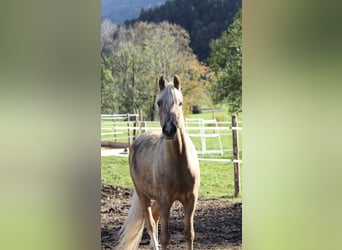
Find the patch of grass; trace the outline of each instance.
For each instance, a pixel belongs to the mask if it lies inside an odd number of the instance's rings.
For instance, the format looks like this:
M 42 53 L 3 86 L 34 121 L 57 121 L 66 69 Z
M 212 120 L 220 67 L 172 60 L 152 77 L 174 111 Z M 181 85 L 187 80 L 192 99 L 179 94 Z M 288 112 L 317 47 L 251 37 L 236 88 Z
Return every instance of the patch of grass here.
M 232 163 L 227 163 L 204 161 L 200 161 L 201 178 L 200 197 L 207 199 L 228 199 L 236 201 L 241 201 L 241 197 L 234 198 L 234 178 L 233 167 Z M 133 184 L 131 180 L 129 172 L 128 159 L 125 157 L 118 157 L 108 156 L 101 158 L 101 180 L 103 183 L 129 188 L 133 188 Z
M 227 111 L 223 110 L 221 111 L 215 111 L 214 114 L 211 112 L 207 112 L 196 114 L 190 114 L 186 117 L 189 118 L 199 118 L 203 119 L 208 120 L 216 119 L 217 121 L 224 122 L 229 122 L 231 121 L 231 117 L 228 115 Z
M 102 183 L 114 185 L 129 188 L 133 188 L 133 184 L 130 176 L 128 164 L 128 158 L 124 157 L 118 157 L 108 156 L 106 157 L 101 157 L 101 181 Z
M 234 198 L 234 172 L 232 163 L 215 162 L 205 161 L 200 161 L 201 181 L 200 196 L 206 199 L 232 199 L 236 201 L 241 201 L 241 197 Z M 241 175 L 241 169 L 240 172 Z

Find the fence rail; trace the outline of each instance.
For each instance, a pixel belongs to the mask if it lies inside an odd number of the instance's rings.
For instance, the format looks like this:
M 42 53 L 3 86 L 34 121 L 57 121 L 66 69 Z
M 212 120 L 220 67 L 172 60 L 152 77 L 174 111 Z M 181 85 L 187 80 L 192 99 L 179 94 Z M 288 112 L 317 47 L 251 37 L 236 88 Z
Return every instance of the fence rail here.
M 242 131 L 242 127 L 232 126 L 232 122 L 227 121 L 221 122 L 215 120 L 191 119 L 187 118 L 185 121 L 185 131 L 192 139 L 196 147 L 199 154 L 217 154 L 224 155 L 224 152 L 233 152 L 233 146 L 230 142 L 233 140 L 228 138 L 232 137 L 232 130 Z M 161 129 L 159 121 L 145 121 L 139 120 L 139 115 L 135 114 L 118 114 L 110 115 L 106 114 L 101 116 L 101 142 L 120 142 L 122 147 L 123 143 L 127 143 L 127 148 L 138 134 L 146 132 L 154 132 L 161 133 Z M 214 148 L 217 144 L 218 148 Z

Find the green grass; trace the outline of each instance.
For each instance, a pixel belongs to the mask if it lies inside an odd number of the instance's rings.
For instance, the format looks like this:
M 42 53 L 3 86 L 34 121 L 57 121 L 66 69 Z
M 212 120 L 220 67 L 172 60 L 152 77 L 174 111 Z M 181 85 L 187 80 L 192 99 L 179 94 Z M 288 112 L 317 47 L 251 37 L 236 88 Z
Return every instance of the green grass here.
M 206 161 L 200 161 L 201 181 L 200 196 L 207 199 L 233 199 L 241 201 L 241 197 L 234 198 L 234 175 L 233 164 L 231 163 L 212 162 Z M 241 175 L 241 168 L 240 170 L 240 177 Z
M 234 198 L 234 178 L 233 167 L 232 163 L 211 162 L 207 161 L 200 161 L 201 178 L 200 197 L 207 199 L 228 199 L 236 201 L 241 201 L 241 197 Z M 110 156 L 106 157 L 101 157 L 101 180 L 103 183 L 129 188 L 133 188 L 133 184 L 130 177 L 128 163 L 128 159 L 125 157 L 115 157 Z
M 133 184 L 130 177 L 128 163 L 128 158 L 124 157 L 120 157 L 108 156 L 106 157 L 101 157 L 101 182 L 107 184 L 115 185 L 123 187 L 132 188 Z
M 231 122 L 231 117 L 227 112 L 226 110 L 215 111 L 214 113 L 210 112 L 201 113 L 197 114 L 188 114 L 186 118 L 199 118 L 203 119 L 208 120 L 216 119 L 218 121 Z

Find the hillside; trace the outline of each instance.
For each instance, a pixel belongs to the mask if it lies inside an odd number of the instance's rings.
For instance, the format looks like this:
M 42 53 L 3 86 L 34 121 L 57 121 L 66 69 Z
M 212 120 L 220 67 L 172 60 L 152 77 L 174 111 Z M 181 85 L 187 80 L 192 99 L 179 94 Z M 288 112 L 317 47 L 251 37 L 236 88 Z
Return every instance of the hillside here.
M 227 29 L 232 22 L 233 18 L 242 5 L 242 0 L 200 0 L 202 1 L 194 0 L 167 0 L 165 4 L 149 9 L 144 9 L 137 20 L 159 22 L 165 20 L 179 25 L 186 29 L 189 32 L 191 39 L 190 45 L 194 52 L 200 60 L 204 61 L 208 58 L 210 51 L 209 45 L 211 40 L 219 37 L 223 31 Z
M 164 4 L 165 0 L 101 0 L 101 19 L 103 20 L 107 18 L 111 20 L 118 25 L 123 24 L 126 20 L 130 20 L 138 17 L 140 13 L 142 8 L 146 9 Z

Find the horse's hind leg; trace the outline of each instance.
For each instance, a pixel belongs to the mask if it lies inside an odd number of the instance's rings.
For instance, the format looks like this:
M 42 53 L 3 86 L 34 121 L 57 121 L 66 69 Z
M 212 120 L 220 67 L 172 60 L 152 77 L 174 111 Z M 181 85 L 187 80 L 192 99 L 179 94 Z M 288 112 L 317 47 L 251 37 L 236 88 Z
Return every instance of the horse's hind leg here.
M 150 199 L 143 195 L 141 196 L 140 197 L 141 207 L 143 208 L 143 212 L 145 220 L 145 226 L 149 235 L 150 236 L 153 249 L 154 250 L 158 250 L 158 243 L 156 235 L 157 235 L 156 228 L 156 222 L 153 217 L 152 212 L 151 203 Z
M 184 207 L 184 238 L 186 242 L 187 240 L 187 249 L 189 250 L 193 250 L 194 232 L 194 214 L 197 200 L 197 196 L 195 195 L 193 195 L 190 197 L 183 203 Z
M 158 242 L 158 223 L 160 215 L 159 208 L 159 206 L 156 200 L 152 202 L 152 215 L 155 223 L 154 230 L 157 242 Z

